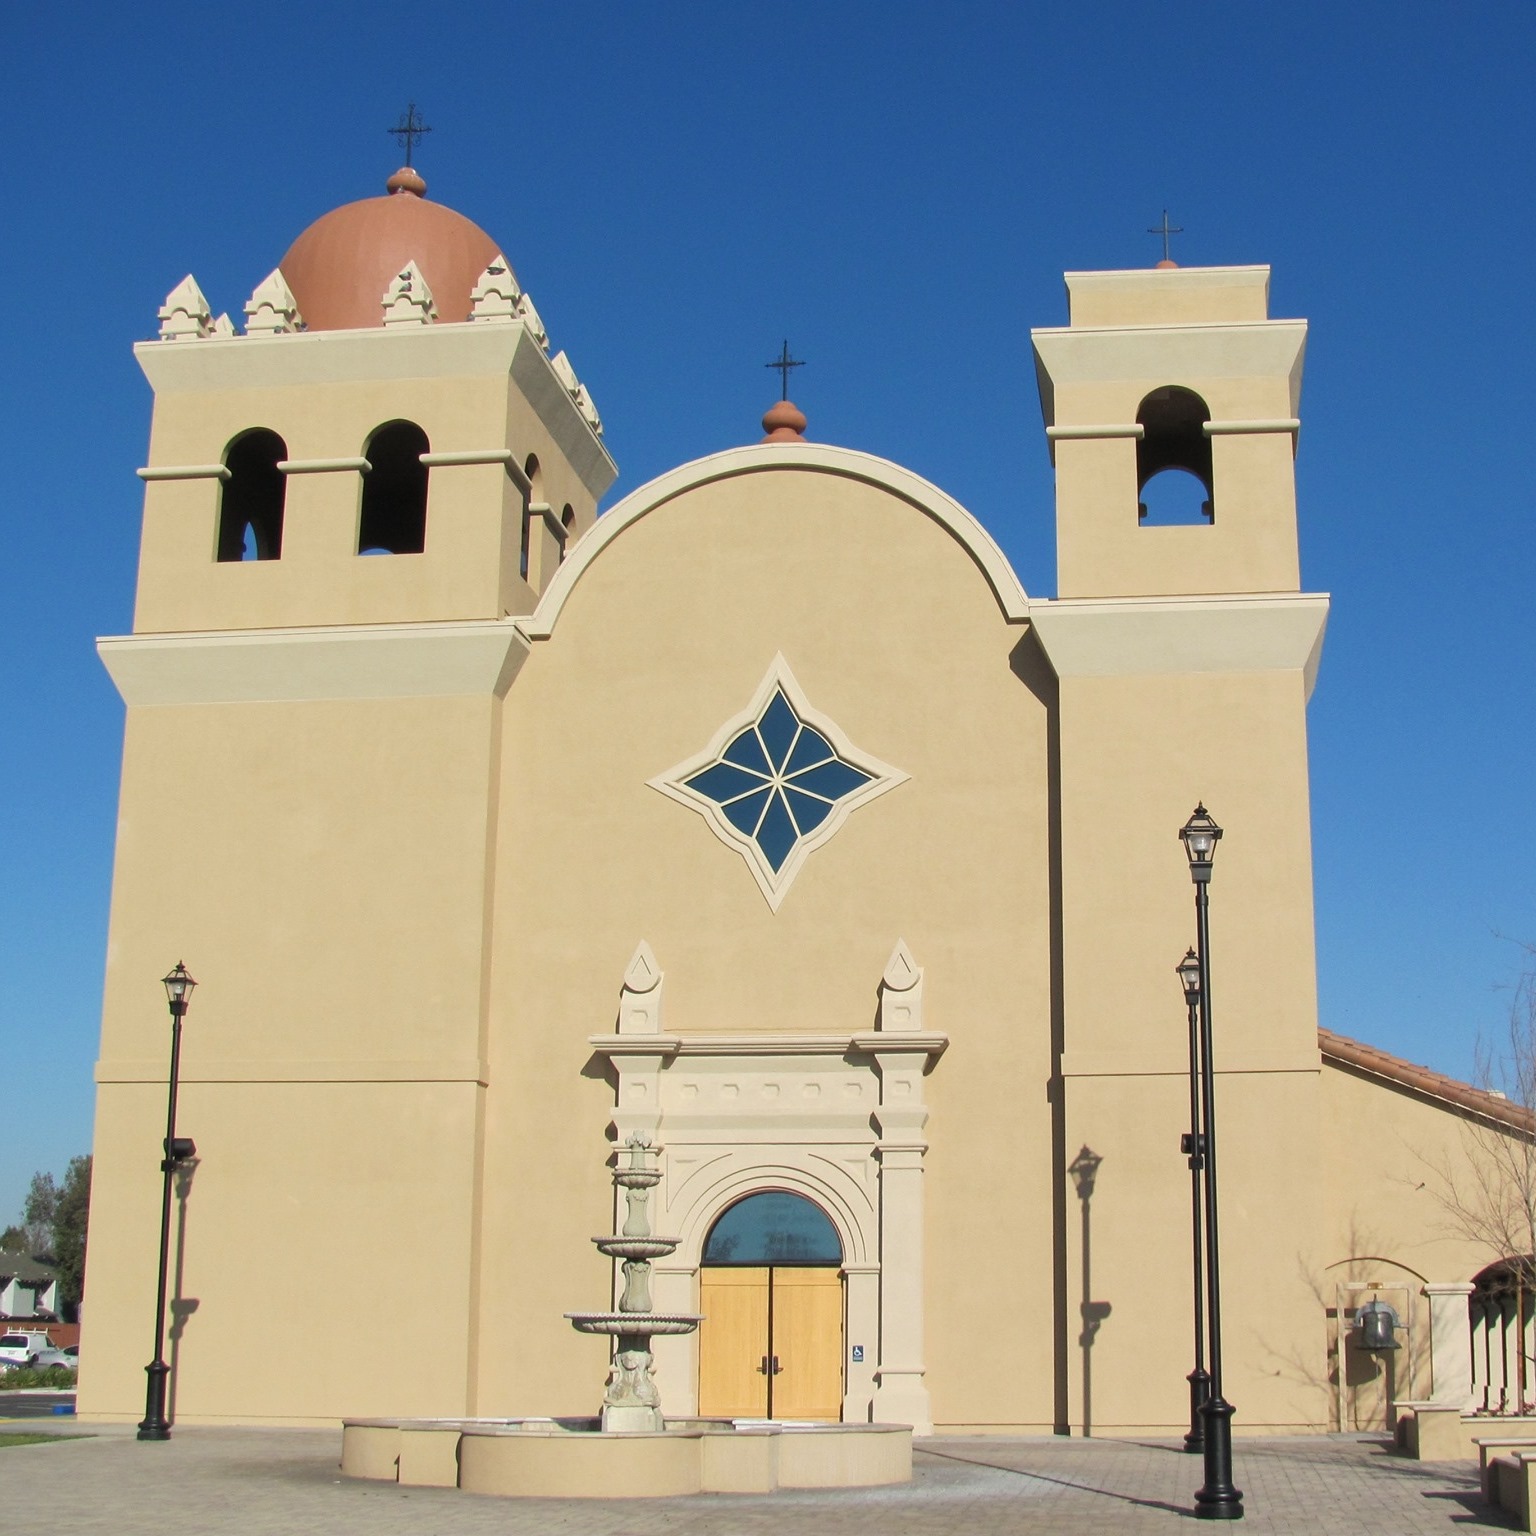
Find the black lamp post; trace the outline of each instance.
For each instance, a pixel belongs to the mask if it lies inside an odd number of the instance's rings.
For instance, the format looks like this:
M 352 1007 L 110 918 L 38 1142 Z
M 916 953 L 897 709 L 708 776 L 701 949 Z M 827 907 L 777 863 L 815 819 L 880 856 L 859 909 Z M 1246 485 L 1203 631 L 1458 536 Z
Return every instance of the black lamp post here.
M 137 1438 L 142 1441 L 164 1441 L 172 1434 L 166 1416 L 166 1387 L 169 1368 L 164 1359 L 164 1333 L 173 1178 L 177 1168 L 196 1154 L 195 1143 L 189 1138 L 178 1138 L 175 1133 L 181 1029 L 195 981 L 181 962 L 164 979 L 172 1022 L 167 1129 L 162 1162 L 163 1190 L 157 1289 L 154 1360 L 146 1369 L 148 1380 L 145 1418 L 138 1426 Z
M 1212 1037 L 1208 891 L 1215 848 L 1223 833 L 1201 803 L 1179 833 L 1185 847 L 1194 886 L 1197 919 L 1201 1081 L 1199 1133 L 1204 1164 L 1203 1199 L 1206 1243 L 1206 1285 L 1209 1340 L 1209 1395 L 1201 1410 L 1204 1426 L 1204 1485 L 1196 1492 L 1196 1513 L 1199 1518 L 1233 1520 L 1243 1517 L 1242 1494 L 1232 1484 L 1231 1422 L 1235 1409 L 1223 1397 L 1220 1304 L 1216 1142 Z
M 1183 1440 L 1186 1453 L 1198 1453 L 1204 1450 L 1203 1408 L 1210 1395 L 1210 1377 L 1205 1367 L 1205 1328 L 1203 1299 L 1202 1198 L 1201 1175 L 1204 1165 L 1200 1101 L 1202 1066 L 1200 1055 L 1200 961 L 1194 950 L 1189 950 L 1176 968 L 1183 988 L 1188 1017 L 1190 1078 L 1190 1131 L 1182 1139 L 1181 1149 L 1187 1156 L 1191 1174 L 1194 1331 L 1194 1366 L 1187 1378 L 1190 1388 L 1190 1427 Z

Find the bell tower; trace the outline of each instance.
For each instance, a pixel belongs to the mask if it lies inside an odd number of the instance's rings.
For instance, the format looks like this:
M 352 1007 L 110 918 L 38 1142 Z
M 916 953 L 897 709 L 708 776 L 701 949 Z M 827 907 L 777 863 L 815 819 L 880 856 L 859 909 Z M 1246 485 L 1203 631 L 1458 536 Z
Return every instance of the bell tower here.
M 1179 268 L 1169 265 L 1150 270 L 1066 273 L 1070 325 L 1032 332 L 1044 422 L 1056 471 L 1058 596 L 1070 598 L 1297 592 L 1299 581 L 1293 466 L 1306 322 L 1268 318 L 1268 266 Z M 1168 477 L 1186 477 L 1195 511 L 1184 525 L 1158 526 L 1147 502 Z
M 335 208 L 304 231 L 244 305 L 244 334 L 210 307 L 190 274 L 166 299 L 158 338 L 134 349 L 155 394 L 149 459 L 138 475 L 147 483 L 134 631 L 160 633 L 344 624 L 494 620 L 530 612 L 570 543 L 594 522 L 598 501 L 616 476 L 593 401 L 563 351 L 551 357 L 543 323 L 496 242 L 469 219 L 426 198 L 426 181 L 409 166 L 389 178 L 387 194 Z
M 240 1319 L 270 1281 L 239 1257 L 248 1233 L 282 1230 L 297 1252 L 326 1248 L 363 1267 L 403 1245 L 464 1276 L 477 1266 L 493 892 L 508 690 L 529 650 L 521 627 L 616 475 L 594 403 L 563 352 L 551 356 L 543 323 L 496 240 L 465 217 L 427 199 L 423 177 L 408 165 L 389 179 L 387 194 L 336 207 L 305 230 L 243 305 L 244 331 L 212 309 L 190 275 L 165 300 L 158 337 L 135 348 L 154 395 L 133 633 L 99 640 L 99 652 L 127 706 L 96 1118 L 90 1377 L 82 1411 L 129 1418 L 144 1387 L 135 1327 L 153 1298 L 153 1186 L 139 1175 L 160 1156 L 163 1012 L 143 983 L 183 953 L 210 1000 L 187 1036 L 179 1104 L 198 1146 L 196 1238 L 176 1276 L 194 1296 L 217 1292 L 177 1370 L 179 1410 L 209 1412 L 250 1330 Z M 417 1386 L 426 1412 L 474 1412 L 477 1311 L 468 1284 L 434 1297 L 434 1350 Z M 354 1338 L 387 1337 L 398 1303 L 381 1289 L 348 1300 Z M 253 1386 L 254 1399 L 301 1421 L 324 1410 L 307 1388 L 277 1404 L 276 1377 Z M 296 1348 L 324 1353 L 332 1325 L 315 1311 L 293 1323 Z M 294 1147 L 328 1173 L 295 1198 Z M 369 1197 L 381 1177 L 399 1186 L 385 1208 Z

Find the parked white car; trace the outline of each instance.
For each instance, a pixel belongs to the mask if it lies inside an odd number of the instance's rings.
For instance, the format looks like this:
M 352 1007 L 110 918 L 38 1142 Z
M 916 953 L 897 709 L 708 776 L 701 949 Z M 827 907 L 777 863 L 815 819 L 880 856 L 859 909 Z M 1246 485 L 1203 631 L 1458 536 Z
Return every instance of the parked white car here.
M 0 1335 L 0 1368 L 30 1365 L 39 1352 L 51 1348 L 46 1330 L 32 1331 L 11 1331 Z
M 48 1345 L 37 1351 L 32 1362 L 35 1368 L 40 1370 L 58 1366 L 73 1370 L 77 1368 L 77 1359 L 69 1355 L 65 1350 Z

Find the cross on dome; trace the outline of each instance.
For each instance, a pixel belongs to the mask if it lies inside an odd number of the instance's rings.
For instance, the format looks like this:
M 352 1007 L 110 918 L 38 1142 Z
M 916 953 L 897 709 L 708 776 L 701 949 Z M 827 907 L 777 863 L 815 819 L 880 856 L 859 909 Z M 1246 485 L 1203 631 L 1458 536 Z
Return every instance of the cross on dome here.
M 386 131 L 401 143 L 405 151 L 405 168 L 411 168 L 413 149 L 431 129 L 417 113 L 416 104 L 412 101 L 398 123 Z

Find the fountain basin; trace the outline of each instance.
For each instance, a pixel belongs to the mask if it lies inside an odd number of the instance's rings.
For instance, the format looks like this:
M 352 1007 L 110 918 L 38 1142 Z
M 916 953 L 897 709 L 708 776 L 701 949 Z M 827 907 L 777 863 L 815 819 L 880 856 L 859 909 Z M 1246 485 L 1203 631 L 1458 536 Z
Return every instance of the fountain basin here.
M 589 1334 L 604 1334 L 612 1336 L 642 1337 L 685 1334 L 694 1331 L 704 1319 L 700 1314 L 684 1314 L 630 1313 L 620 1312 L 574 1312 L 565 1314 L 577 1331 Z
M 640 1236 L 621 1236 L 592 1238 L 594 1244 L 605 1256 L 633 1259 L 650 1259 L 670 1255 L 679 1244 L 681 1239 Z
M 663 1430 L 634 1433 L 599 1432 L 597 1419 L 357 1419 L 344 1421 L 342 1467 L 344 1474 L 417 1486 L 456 1486 L 470 1492 L 520 1497 L 622 1498 L 676 1496 L 705 1492 L 768 1493 L 781 1488 L 863 1487 L 910 1482 L 912 1432 L 909 1426 L 688 1418 L 668 1420 Z

